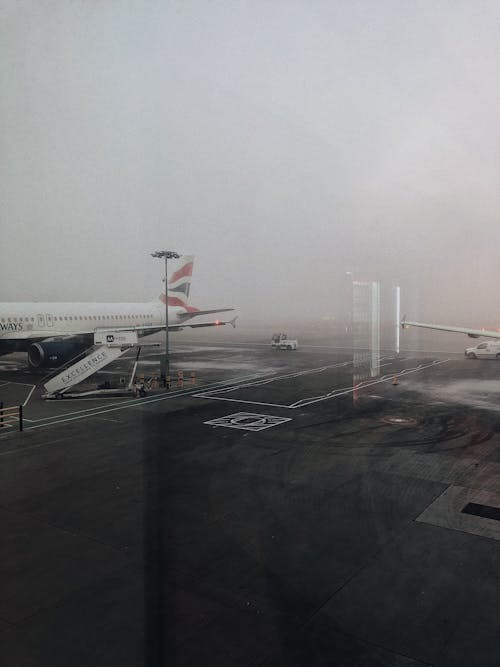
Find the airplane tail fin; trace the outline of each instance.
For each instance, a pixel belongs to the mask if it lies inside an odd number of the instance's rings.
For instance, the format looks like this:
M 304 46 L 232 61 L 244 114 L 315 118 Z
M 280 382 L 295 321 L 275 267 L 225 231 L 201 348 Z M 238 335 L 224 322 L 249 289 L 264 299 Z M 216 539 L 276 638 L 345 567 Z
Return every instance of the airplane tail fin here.
M 191 280 L 194 261 L 194 255 L 183 255 L 179 260 L 176 268 L 168 278 L 167 284 L 168 306 L 174 306 L 183 308 L 187 313 L 195 313 L 199 310 L 189 305 L 189 297 Z M 163 293 L 159 299 L 165 304 L 167 296 Z

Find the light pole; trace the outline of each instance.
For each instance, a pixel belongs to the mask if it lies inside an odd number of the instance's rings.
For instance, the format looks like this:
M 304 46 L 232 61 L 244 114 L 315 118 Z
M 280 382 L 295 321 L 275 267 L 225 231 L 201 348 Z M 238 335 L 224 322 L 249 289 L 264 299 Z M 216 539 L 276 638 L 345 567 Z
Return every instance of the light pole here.
M 401 323 L 400 304 L 400 287 L 399 282 L 396 282 L 395 287 L 395 302 L 396 300 L 395 308 L 396 312 L 395 315 L 396 323 L 395 327 L 396 331 L 395 342 L 395 351 L 399 356 L 400 350 L 400 327 Z
M 165 262 L 165 320 L 166 320 L 165 327 L 165 358 L 164 367 L 165 365 L 164 384 L 165 388 L 167 388 L 167 379 L 170 375 L 169 366 L 169 352 L 168 323 L 168 272 L 167 267 L 168 259 L 177 259 L 181 256 L 177 252 L 162 250 L 151 253 L 151 256 L 155 258 L 164 258 Z

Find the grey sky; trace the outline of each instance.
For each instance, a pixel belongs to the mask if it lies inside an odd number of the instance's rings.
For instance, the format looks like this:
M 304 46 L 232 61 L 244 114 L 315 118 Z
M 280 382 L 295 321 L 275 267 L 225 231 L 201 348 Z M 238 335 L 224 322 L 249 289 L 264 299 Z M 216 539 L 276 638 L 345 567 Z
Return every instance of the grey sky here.
M 347 269 L 361 278 L 400 279 L 410 295 L 418 293 L 421 317 L 500 322 L 495 286 L 500 278 L 500 121 L 500 6 L 498 2 L 335 2 L 329 1 L 175 2 L 5 1 L 0 5 L 1 275 L 0 300 L 142 300 L 158 295 L 161 265 L 148 257 L 151 250 L 166 247 L 197 254 L 192 295 L 197 305 L 237 305 L 244 318 L 288 315 L 296 306 L 313 318 L 334 312 Z

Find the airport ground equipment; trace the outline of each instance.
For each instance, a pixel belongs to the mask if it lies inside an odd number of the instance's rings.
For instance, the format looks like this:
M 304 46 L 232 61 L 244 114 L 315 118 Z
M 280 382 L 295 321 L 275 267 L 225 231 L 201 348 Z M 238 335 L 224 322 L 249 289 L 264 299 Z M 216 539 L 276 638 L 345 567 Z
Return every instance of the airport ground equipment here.
M 19 431 L 23 432 L 23 406 L 14 406 L 4 407 L 3 402 L 0 402 L 0 428 L 9 427 L 18 423 Z
M 287 339 L 287 335 L 284 333 L 276 333 L 278 334 L 273 334 L 271 341 L 271 346 L 274 348 L 279 348 L 281 340 Z
M 285 338 L 281 340 L 280 339 L 279 348 L 279 349 L 284 350 L 297 350 L 298 348 L 298 340 L 294 339 L 291 339 Z
M 55 376 L 48 380 L 44 385 L 46 392 L 42 397 L 49 399 L 60 399 L 65 396 L 74 397 L 95 396 L 109 394 L 120 394 L 134 392 L 144 396 L 144 383 L 139 388 L 133 385 L 142 346 L 138 345 L 137 331 L 117 331 L 103 330 L 94 332 L 94 347 L 86 356 L 70 366 L 65 368 Z M 134 347 L 137 347 L 137 353 L 128 385 L 124 388 L 102 387 L 87 391 L 75 393 L 69 393 L 74 386 L 96 373 Z
M 289 339 L 286 333 L 278 333 L 273 335 L 271 341 L 271 345 L 273 348 L 285 350 L 294 350 L 298 349 L 298 341 L 295 339 Z
M 500 341 L 488 340 L 481 343 L 474 347 L 466 348 L 464 352 L 465 357 L 471 359 L 493 359 L 500 360 Z

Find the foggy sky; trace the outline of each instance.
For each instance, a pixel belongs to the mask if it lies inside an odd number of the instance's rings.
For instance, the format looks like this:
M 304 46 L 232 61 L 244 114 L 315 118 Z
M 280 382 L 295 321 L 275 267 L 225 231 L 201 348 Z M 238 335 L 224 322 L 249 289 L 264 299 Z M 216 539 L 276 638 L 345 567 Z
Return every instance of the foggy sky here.
M 251 318 L 287 317 L 296 312 L 314 318 L 335 314 L 349 270 L 359 279 L 401 280 L 404 311 L 428 320 L 500 324 L 497 288 L 500 278 L 500 76 L 500 6 L 498 2 L 423 1 L 337 2 L 330 0 L 153 2 L 149 1 L 4 0 L 0 5 L 0 197 L 1 203 L 0 300 L 147 300 L 160 294 L 162 265 L 148 254 L 162 248 L 197 254 L 191 296 L 197 306 L 237 306 L 242 323 Z

